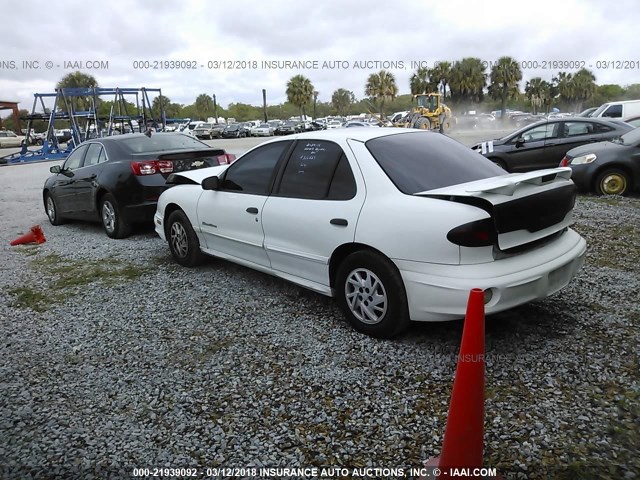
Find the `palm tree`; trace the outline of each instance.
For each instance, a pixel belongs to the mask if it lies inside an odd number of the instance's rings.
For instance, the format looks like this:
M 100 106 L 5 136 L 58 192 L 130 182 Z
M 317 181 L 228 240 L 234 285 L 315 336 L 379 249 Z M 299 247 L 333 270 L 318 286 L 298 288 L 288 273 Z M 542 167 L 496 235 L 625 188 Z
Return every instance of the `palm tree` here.
M 331 102 L 338 114 L 342 116 L 346 115 L 351 104 L 355 103 L 355 97 L 352 91 L 347 90 L 342 88 L 339 88 L 333 92 Z
M 522 72 L 518 63 L 511 57 L 505 56 L 498 59 L 498 62 L 492 67 L 491 74 L 491 82 L 489 88 L 489 92 L 493 99 L 501 101 L 501 119 L 505 120 L 506 101 L 517 96 L 519 92 L 518 84 L 522 78 Z
M 554 83 L 555 83 L 559 97 L 561 102 L 563 102 L 567 109 L 571 107 L 569 106 L 574 102 L 575 94 L 575 85 L 572 79 L 572 74 L 565 72 L 559 72 L 557 76 L 552 78 Z
M 66 75 L 56 84 L 56 88 L 94 88 L 98 87 L 98 83 L 95 77 L 83 73 L 79 71 L 75 71 Z M 75 110 L 85 110 L 89 108 L 90 105 L 89 96 L 77 96 L 69 99 Z
M 365 88 L 365 95 L 375 98 L 379 103 L 379 111 L 382 118 L 384 105 L 386 100 L 393 100 L 396 96 L 398 92 L 398 89 L 394 75 L 386 70 L 382 70 L 376 74 L 371 74 L 368 78 Z
M 436 64 L 430 72 L 430 78 L 436 83 L 436 87 L 440 86 L 442 95 L 445 100 L 446 98 L 446 93 L 449 82 L 451 75 L 452 64 L 447 61 L 443 61 Z
M 468 57 L 456 62 L 451 66 L 449 85 L 452 99 L 458 103 L 477 102 L 483 101 L 484 93 L 484 89 L 486 85 L 487 75 L 485 72 L 485 65 L 479 58 L 473 57 Z
M 430 84 L 429 79 L 429 69 L 425 67 L 420 67 L 410 78 L 410 89 L 412 94 L 414 95 L 427 93 Z
M 295 75 L 288 81 L 287 85 L 286 94 L 289 102 L 298 107 L 300 114 L 300 120 L 303 121 L 303 112 L 304 106 L 311 103 L 313 98 L 314 87 L 310 80 L 302 75 Z
M 205 119 L 213 114 L 213 101 L 212 97 L 207 94 L 199 94 L 195 101 L 195 107 L 197 112 L 200 119 Z
M 590 70 L 583 68 L 574 74 L 572 79 L 573 89 L 574 111 L 577 113 L 581 111 L 583 102 L 589 100 L 595 93 L 597 87 L 595 83 L 596 78 Z
M 550 91 L 550 84 L 541 78 L 539 77 L 535 77 L 526 83 L 525 90 L 525 94 L 533 108 L 533 113 L 536 114 L 539 107 L 543 107 L 549 103 Z

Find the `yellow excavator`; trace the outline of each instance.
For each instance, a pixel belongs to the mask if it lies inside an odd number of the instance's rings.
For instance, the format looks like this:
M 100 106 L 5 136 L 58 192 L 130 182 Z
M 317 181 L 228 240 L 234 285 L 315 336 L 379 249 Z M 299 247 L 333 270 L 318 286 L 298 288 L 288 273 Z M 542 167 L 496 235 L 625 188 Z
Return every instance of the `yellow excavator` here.
M 437 130 L 443 133 L 447 132 L 455 123 L 455 119 L 450 108 L 445 105 L 442 101 L 442 94 L 435 93 L 413 95 L 413 97 L 417 104 L 409 113 L 409 114 L 395 123 L 395 126 L 431 130 Z

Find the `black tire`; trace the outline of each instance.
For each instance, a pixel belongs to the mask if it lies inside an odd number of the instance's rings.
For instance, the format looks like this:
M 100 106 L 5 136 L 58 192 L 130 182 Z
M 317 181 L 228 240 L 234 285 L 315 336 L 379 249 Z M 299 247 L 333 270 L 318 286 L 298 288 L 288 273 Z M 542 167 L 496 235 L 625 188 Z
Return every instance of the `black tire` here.
M 603 171 L 596 177 L 595 184 L 595 191 L 597 195 L 619 195 L 626 196 L 630 194 L 632 189 L 631 181 L 632 181 L 628 174 L 624 170 L 617 168 L 611 168 Z
M 127 237 L 130 234 L 131 228 L 124 218 L 115 199 L 112 194 L 104 194 L 100 200 L 100 215 L 105 232 L 110 238 L 119 239 Z
M 496 165 L 504 170 L 506 171 L 504 172 L 508 172 L 505 162 L 497 158 L 493 157 L 489 158 L 487 158 L 491 161 Z
M 349 322 L 356 330 L 373 337 L 382 338 L 391 338 L 403 332 L 409 326 L 409 315 L 405 287 L 398 269 L 389 259 L 377 253 L 366 250 L 351 253 L 339 266 L 336 276 L 335 287 L 337 300 Z M 384 298 L 375 308 L 382 311 L 378 317 L 375 311 L 368 309 L 364 310 L 362 306 L 369 307 L 374 299 L 374 291 Z M 356 277 L 360 280 L 362 287 L 355 289 L 353 281 Z M 352 304 L 348 300 L 348 296 L 354 296 Z M 367 288 L 376 286 L 371 291 Z
M 196 266 L 202 262 L 203 255 L 200 249 L 199 240 L 188 218 L 184 212 L 180 210 L 176 210 L 169 215 L 166 226 L 166 235 L 171 253 L 176 262 L 185 267 L 192 267 Z
M 57 205 L 54 198 L 50 193 L 46 193 L 44 198 L 45 210 L 46 213 L 51 225 L 57 226 L 65 223 L 64 218 L 60 216 Z
M 418 117 L 413 125 L 413 128 L 420 129 L 430 130 L 431 128 L 431 123 L 429 119 L 424 117 Z

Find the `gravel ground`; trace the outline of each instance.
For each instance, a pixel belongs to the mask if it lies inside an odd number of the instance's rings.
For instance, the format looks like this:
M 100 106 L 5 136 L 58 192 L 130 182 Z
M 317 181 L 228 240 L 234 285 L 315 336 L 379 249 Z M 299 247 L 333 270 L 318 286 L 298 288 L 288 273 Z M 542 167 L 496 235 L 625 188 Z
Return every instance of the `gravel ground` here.
M 19 166 L 0 169 L 0 202 L 21 202 L 19 211 L 0 209 L 0 471 L 2 478 L 92 478 L 129 478 L 133 467 L 353 467 L 418 468 L 441 448 L 462 322 L 416 324 L 405 336 L 389 342 L 365 337 L 351 330 L 332 300 L 271 277 L 222 261 L 212 260 L 193 270 L 174 265 L 167 247 L 150 229 L 140 229 L 127 240 L 109 241 L 98 225 L 79 223 L 50 227 L 39 200 L 41 168 L 26 188 L 8 197 L 7 190 Z M 589 248 L 585 267 L 569 287 L 550 298 L 487 318 L 487 390 L 485 432 L 485 463 L 510 479 L 640 478 L 640 384 L 638 372 L 640 264 L 640 199 L 580 197 L 575 208 L 576 229 L 587 238 Z M 8 242 L 36 223 L 42 224 L 48 241 L 40 246 L 9 247 Z

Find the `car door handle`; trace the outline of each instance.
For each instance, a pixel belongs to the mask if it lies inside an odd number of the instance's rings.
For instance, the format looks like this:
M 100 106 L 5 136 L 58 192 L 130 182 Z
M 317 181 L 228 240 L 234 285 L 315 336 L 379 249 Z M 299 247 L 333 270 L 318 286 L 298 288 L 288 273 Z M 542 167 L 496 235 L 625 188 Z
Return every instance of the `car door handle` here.
M 330 223 L 333 225 L 342 226 L 346 226 L 348 225 L 348 221 L 346 219 L 340 218 L 334 218 L 330 220 Z
M 245 211 L 251 214 L 258 214 L 258 208 L 254 207 L 248 207 Z

